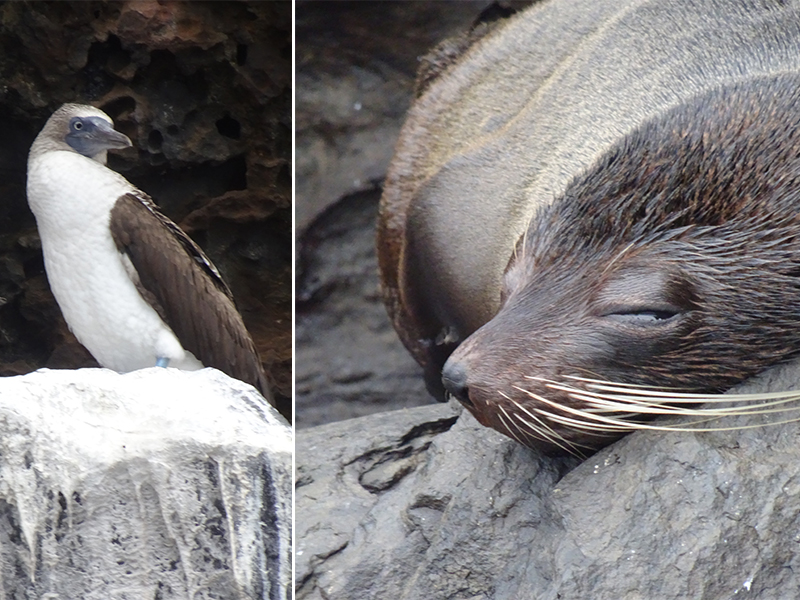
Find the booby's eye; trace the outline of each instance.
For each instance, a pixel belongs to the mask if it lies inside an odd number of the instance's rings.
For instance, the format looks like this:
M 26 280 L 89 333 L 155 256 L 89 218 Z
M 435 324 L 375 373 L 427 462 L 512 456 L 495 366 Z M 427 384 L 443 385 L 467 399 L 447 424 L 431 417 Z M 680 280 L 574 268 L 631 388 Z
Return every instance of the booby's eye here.
M 76 132 L 81 130 L 84 128 L 84 124 L 82 120 L 81 119 L 76 117 L 72 121 L 70 125 L 72 131 L 76 131 Z

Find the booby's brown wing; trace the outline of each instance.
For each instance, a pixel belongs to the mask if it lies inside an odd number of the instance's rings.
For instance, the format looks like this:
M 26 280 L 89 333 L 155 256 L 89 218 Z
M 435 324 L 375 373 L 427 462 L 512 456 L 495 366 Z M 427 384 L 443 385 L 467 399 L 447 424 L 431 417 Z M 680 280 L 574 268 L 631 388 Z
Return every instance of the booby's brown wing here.
M 265 375 L 253 342 L 235 306 L 230 292 L 216 268 L 197 245 L 172 221 L 164 215 L 145 193 L 127 193 L 118 199 L 110 214 L 110 230 L 118 250 L 128 256 L 140 279 L 136 284 L 142 294 L 176 335 L 185 349 L 193 353 L 204 365 L 216 368 L 233 377 L 254 385 L 272 404 L 273 401 Z

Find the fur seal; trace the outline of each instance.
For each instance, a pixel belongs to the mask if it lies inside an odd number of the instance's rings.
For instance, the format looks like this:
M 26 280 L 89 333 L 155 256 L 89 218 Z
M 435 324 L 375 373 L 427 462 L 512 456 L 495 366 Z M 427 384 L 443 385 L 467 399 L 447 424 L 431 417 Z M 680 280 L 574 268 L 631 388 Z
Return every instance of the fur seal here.
M 385 304 L 403 342 L 423 368 L 433 394 L 443 395 L 442 384 L 482 422 L 531 447 L 550 453 L 588 453 L 618 438 L 656 406 L 681 400 L 695 402 L 800 355 L 800 77 L 800 4 L 775 0 L 754 4 L 720 0 L 550 1 L 533 6 L 474 44 L 426 89 L 409 111 L 384 188 L 378 227 L 378 252 Z

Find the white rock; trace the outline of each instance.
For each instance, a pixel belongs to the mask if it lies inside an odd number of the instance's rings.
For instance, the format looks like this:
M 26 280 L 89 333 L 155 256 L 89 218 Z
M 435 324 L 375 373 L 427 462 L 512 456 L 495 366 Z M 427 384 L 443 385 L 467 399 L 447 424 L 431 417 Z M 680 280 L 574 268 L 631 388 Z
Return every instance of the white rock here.
M 40 371 L 24 376 L 0 379 L 0 598 L 124 599 L 281 598 L 287 594 L 291 578 L 291 476 L 293 440 L 289 425 L 253 388 L 212 369 L 191 372 L 153 368 L 122 375 L 106 369 Z

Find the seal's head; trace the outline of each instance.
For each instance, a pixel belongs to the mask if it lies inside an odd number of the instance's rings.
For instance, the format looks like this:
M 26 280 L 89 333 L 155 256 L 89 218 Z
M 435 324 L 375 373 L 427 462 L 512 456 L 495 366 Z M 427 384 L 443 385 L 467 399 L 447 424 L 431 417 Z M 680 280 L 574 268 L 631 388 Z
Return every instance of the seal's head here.
M 800 83 L 795 75 L 723 87 L 671 110 L 628 135 L 588 171 L 575 179 L 563 195 L 537 213 L 506 269 L 501 307 L 496 316 L 470 336 L 450 357 L 443 370 L 443 383 L 479 420 L 527 445 L 545 450 L 586 453 L 624 434 L 619 422 L 640 422 L 644 411 L 634 403 L 605 406 L 591 399 L 596 380 L 621 384 L 616 396 L 640 386 L 706 394 L 721 392 L 770 367 L 800 354 L 800 130 Z

